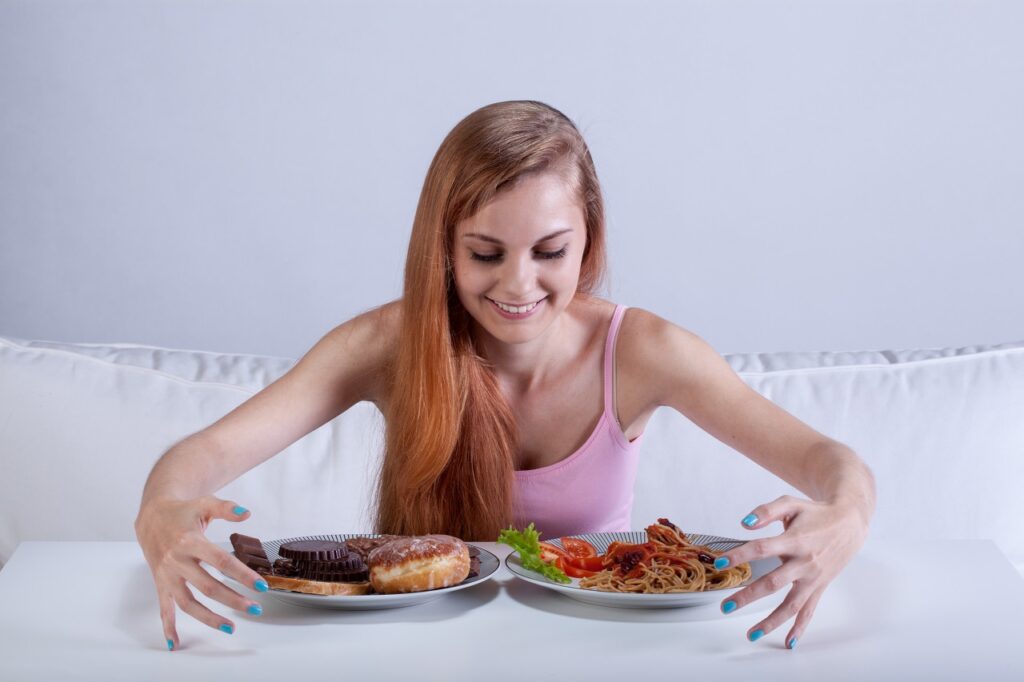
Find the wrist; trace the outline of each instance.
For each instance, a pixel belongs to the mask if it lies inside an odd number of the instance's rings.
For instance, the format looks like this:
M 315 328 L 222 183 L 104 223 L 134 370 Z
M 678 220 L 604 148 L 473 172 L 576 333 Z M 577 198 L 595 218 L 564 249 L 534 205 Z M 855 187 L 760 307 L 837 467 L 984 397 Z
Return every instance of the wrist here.
M 187 499 L 183 496 L 164 491 L 157 493 L 146 494 L 142 498 L 135 522 L 136 528 L 151 511 L 168 503 L 180 502 Z
M 876 489 L 874 476 L 867 464 L 852 450 L 845 446 L 841 446 L 833 461 L 832 474 L 826 477 L 825 484 L 818 489 L 825 494 L 821 498 L 828 504 L 848 510 L 856 515 L 863 522 L 865 529 L 869 525 L 875 511 Z
M 825 501 L 831 505 L 854 515 L 860 520 L 865 529 L 869 526 L 874 513 L 874 497 L 861 494 L 840 493 Z

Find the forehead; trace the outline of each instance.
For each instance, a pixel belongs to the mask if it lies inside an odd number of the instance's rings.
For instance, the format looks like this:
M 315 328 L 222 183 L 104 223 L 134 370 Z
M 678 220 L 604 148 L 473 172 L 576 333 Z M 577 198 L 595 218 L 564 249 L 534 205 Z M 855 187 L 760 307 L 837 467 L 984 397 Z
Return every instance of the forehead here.
M 581 232 L 585 230 L 584 212 L 577 199 L 559 176 L 549 173 L 524 177 L 512 187 L 497 195 L 473 216 L 460 222 L 456 230 L 457 235 L 462 236 L 471 233 L 487 235 L 503 241 L 514 241 L 518 238 L 537 238 L 564 229 Z

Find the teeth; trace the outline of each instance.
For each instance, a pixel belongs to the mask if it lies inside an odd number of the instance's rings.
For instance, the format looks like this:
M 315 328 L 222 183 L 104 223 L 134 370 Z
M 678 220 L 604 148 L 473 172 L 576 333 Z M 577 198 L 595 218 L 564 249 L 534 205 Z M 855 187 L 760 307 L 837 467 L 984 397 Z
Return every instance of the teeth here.
M 517 306 L 508 306 L 499 302 L 493 301 L 498 307 L 507 312 L 515 314 L 521 314 L 529 311 L 535 308 L 539 301 L 529 305 L 516 307 Z

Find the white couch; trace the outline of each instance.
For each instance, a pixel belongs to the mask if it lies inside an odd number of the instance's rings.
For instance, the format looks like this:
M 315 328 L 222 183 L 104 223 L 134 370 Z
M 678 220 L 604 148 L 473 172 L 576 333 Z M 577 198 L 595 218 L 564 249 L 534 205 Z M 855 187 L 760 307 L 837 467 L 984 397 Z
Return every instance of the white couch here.
M 749 385 L 817 429 L 853 447 L 873 467 L 880 497 L 871 537 L 991 538 L 1024 573 L 1024 342 L 994 346 L 906 351 L 736 354 L 726 358 Z M 0 566 L 22 540 L 134 540 L 133 522 L 144 481 L 154 461 L 175 442 L 213 422 L 289 369 L 292 359 L 167 349 L 127 344 L 68 344 L 0 337 Z M 252 509 L 252 518 L 241 525 L 218 521 L 208 529 L 209 538 L 222 542 L 234 529 L 264 538 L 321 533 L 369 531 L 368 505 L 382 440 L 383 419 L 374 406 L 362 402 L 217 493 Z M 796 491 L 701 431 L 678 413 L 663 407 L 651 420 L 643 447 L 632 525 L 638 529 L 665 515 L 686 529 L 753 538 L 738 521 L 759 503 Z

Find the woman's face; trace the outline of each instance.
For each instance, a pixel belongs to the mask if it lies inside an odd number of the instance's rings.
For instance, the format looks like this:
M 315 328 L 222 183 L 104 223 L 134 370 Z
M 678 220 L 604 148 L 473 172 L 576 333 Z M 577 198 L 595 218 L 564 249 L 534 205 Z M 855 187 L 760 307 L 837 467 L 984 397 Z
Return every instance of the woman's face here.
M 586 231 L 583 211 L 560 177 L 551 173 L 525 176 L 512 188 L 502 192 L 476 214 L 457 224 L 453 246 L 454 279 L 459 300 L 476 322 L 497 339 L 509 343 L 521 343 L 538 337 L 570 303 L 576 292 L 586 238 Z

